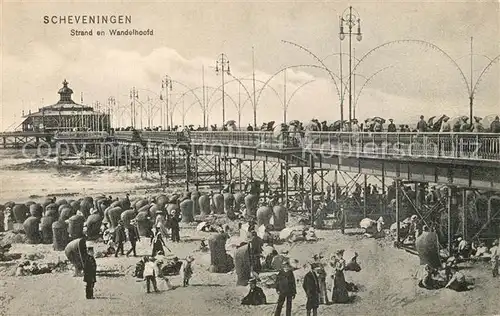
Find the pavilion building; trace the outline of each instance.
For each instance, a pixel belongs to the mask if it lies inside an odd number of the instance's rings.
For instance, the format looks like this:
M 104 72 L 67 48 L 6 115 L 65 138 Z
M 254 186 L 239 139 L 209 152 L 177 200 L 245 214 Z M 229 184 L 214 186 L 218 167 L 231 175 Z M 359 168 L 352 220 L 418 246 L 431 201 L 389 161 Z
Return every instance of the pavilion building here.
M 63 131 L 107 131 L 111 128 L 110 119 L 110 114 L 100 111 L 95 111 L 93 107 L 77 103 L 72 100 L 73 90 L 68 87 L 68 82 L 64 79 L 63 86 L 58 92 L 60 98 L 57 103 L 39 108 L 39 112 L 23 115 L 22 131 L 44 131 L 48 132 Z

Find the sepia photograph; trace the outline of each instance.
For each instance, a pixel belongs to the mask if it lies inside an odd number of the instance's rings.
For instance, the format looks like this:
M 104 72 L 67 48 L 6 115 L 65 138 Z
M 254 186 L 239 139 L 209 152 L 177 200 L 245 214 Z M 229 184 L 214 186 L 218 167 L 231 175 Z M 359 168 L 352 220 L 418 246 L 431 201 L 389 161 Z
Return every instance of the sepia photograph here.
M 472 1 L 420 0 L 322 1 L 276 0 L 114 1 L 4 0 L 0 2 L 0 316 L 29 315 L 169 315 L 173 316 L 336 315 L 500 315 L 500 92 L 500 2 L 493 0 Z

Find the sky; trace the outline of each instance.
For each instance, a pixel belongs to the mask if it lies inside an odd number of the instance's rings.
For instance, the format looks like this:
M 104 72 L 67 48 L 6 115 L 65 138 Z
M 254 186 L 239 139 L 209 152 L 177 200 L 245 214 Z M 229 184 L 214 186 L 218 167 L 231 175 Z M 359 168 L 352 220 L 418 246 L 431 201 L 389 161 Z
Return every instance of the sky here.
M 484 72 L 491 60 L 500 54 L 499 3 L 490 1 L 468 3 L 436 1 L 397 2 L 381 1 L 348 2 L 330 1 L 267 1 L 239 2 L 235 1 L 141 2 L 79 2 L 2 1 L 1 6 L 1 110 L 0 130 L 13 130 L 21 121 L 21 114 L 58 101 L 57 92 L 65 78 L 74 92 L 73 100 L 91 105 L 99 101 L 103 110 L 110 96 L 118 100 L 111 110 L 115 125 L 130 125 L 130 90 L 134 87 L 139 91 L 136 125 L 161 125 L 160 108 L 165 108 L 165 100 L 159 100 L 162 79 L 167 75 L 173 80 L 169 109 L 175 105 L 173 120 L 176 124 L 203 124 L 203 76 L 206 88 L 205 102 L 210 124 L 222 124 L 222 76 L 215 73 L 215 62 L 223 52 L 230 62 L 231 75 L 225 75 L 225 119 L 240 120 L 242 126 L 253 122 L 253 97 L 252 72 L 255 68 L 257 123 L 273 120 L 281 123 L 284 118 L 284 104 L 287 104 L 287 121 L 317 119 L 331 121 L 341 119 L 340 94 L 344 100 L 344 118 L 348 118 L 349 38 L 339 41 L 339 18 L 351 4 L 361 20 L 362 41 L 352 38 L 352 64 L 355 68 L 352 83 L 352 106 L 358 119 L 376 116 L 394 118 L 396 122 L 415 122 L 420 115 L 468 115 L 471 71 L 471 37 L 473 37 L 472 86 L 476 87 L 474 97 L 474 115 L 483 116 L 500 113 L 500 63 L 494 63 Z M 120 15 L 132 16 L 132 24 L 111 25 L 43 24 L 43 16 L 88 15 Z M 98 29 L 107 32 L 111 29 L 154 30 L 152 36 L 96 36 Z M 70 36 L 71 30 L 93 30 L 93 36 Z M 292 42 L 307 49 L 310 53 L 284 41 Z M 342 68 L 339 58 L 342 45 Z M 343 81 L 339 81 L 341 68 Z

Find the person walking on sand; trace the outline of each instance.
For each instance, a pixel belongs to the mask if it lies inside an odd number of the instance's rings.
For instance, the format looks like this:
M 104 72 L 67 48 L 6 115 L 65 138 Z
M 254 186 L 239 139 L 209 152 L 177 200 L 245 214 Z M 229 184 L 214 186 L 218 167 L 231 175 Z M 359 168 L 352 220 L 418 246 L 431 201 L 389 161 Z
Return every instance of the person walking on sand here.
M 117 245 L 117 247 L 115 253 L 115 257 L 118 257 L 118 253 L 121 252 L 121 255 L 124 255 L 124 244 L 126 241 L 126 234 L 125 229 L 123 225 L 124 224 L 122 220 L 121 219 L 118 223 L 117 227 L 115 229 L 115 233 L 114 238 Z
M 291 316 L 292 306 L 292 301 L 295 297 L 296 293 L 296 286 L 295 277 L 293 273 L 293 269 L 289 262 L 285 262 L 282 268 L 279 272 L 277 276 L 276 286 L 276 290 L 279 295 L 275 311 L 274 316 L 280 316 L 282 311 L 283 306 L 286 300 L 286 316 Z
M 498 240 L 495 240 L 491 249 L 491 259 L 492 275 L 493 277 L 497 277 L 499 273 L 499 263 L 500 249 L 498 245 Z
M 156 276 L 159 276 L 159 271 L 158 266 L 154 263 L 154 258 L 150 258 L 146 256 L 144 259 L 145 262 L 143 275 L 146 282 L 146 287 L 147 293 L 150 293 L 150 289 L 151 283 L 152 283 L 154 291 L 159 292 L 158 288 L 157 287 Z
M 164 248 L 162 247 L 166 246 L 161 233 L 159 229 L 156 226 L 155 231 L 150 243 L 152 246 L 152 257 L 155 257 L 158 252 L 160 252 L 164 253 Z
M 138 230 L 134 219 L 134 221 L 132 221 L 130 226 L 127 228 L 128 238 L 131 245 L 131 248 L 127 251 L 126 256 L 128 257 L 132 251 L 135 258 L 137 256 L 136 251 L 136 245 L 137 241 L 140 241 L 140 238 Z
M 171 236 L 172 243 L 173 242 L 180 242 L 180 226 L 179 228 L 180 217 L 177 213 L 173 213 L 170 220 Z
M 93 249 L 94 248 L 90 247 L 87 250 L 87 255 L 85 259 L 84 260 L 84 274 L 83 279 L 86 284 L 86 299 L 94 299 L 93 291 L 94 287 L 94 285 L 96 282 L 96 272 L 97 268 L 95 259 L 93 255 L 94 255 Z
M 317 316 L 317 310 L 319 306 L 320 300 L 320 285 L 318 276 L 314 269 L 318 267 L 316 263 L 310 263 L 310 270 L 304 277 L 303 284 L 303 288 L 307 296 L 306 309 L 307 316 L 311 316 L 311 310 L 313 316 Z

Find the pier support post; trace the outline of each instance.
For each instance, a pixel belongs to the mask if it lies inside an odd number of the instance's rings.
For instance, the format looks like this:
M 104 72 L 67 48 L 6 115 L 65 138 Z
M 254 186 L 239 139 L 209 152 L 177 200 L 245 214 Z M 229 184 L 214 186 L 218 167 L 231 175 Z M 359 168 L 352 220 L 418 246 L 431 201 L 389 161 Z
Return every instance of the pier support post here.
M 169 147 L 166 148 L 165 157 L 165 171 L 166 169 L 165 176 L 165 184 L 167 188 L 169 185 L 169 173 L 171 169 L 172 166 L 170 161 L 171 153 L 171 148 Z
M 465 187 L 462 191 L 462 235 L 464 240 L 467 240 L 467 207 L 468 209 L 467 200 L 467 190 Z
M 148 176 L 148 167 L 149 153 L 149 146 L 145 146 L 147 147 L 143 148 L 144 165 L 145 175 L 146 180 Z
M 310 155 L 309 163 L 310 181 L 311 179 L 310 197 L 311 195 L 310 205 L 311 211 L 310 209 L 311 222 L 311 226 L 314 227 L 314 157 L 311 153 Z
M 286 222 L 288 222 L 289 202 L 289 184 L 288 186 L 289 180 L 289 168 L 288 157 L 285 157 L 285 173 L 284 177 L 285 189 L 284 187 L 285 193 L 285 201 L 284 201 L 286 212 Z
M 368 195 L 367 188 L 368 190 L 367 181 L 367 176 L 368 175 L 364 174 L 364 180 L 363 197 L 363 214 L 365 219 L 367 216 L 367 199 Z
M 227 176 L 227 157 L 223 157 L 222 160 L 223 158 L 224 166 L 224 185 L 226 185 L 228 181 Z
M 120 146 L 117 145 L 119 144 L 115 144 L 114 149 L 115 154 L 114 157 L 115 158 L 114 163 L 115 167 L 118 167 L 122 158 L 121 159 L 122 152 Z
M 190 175 L 191 172 L 190 171 L 191 164 L 190 162 L 191 156 L 189 152 L 187 151 L 186 150 L 185 159 L 185 166 L 186 172 L 185 170 L 186 176 L 186 180 L 185 178 L 186 184 L 186 191 L 189 191 Z
M 128 171 L 128 161 L 127 157 L 129 148 L 126 144 L 124 147 L 124 160 L 126 171 L 127 173 Z
M 396 195 L 395 199 L 396 203 L 395 202 L 396 214 L 395 213 L 396 220 L 396 247 L 400 247 L 400 180 L 396 179 L 395 183 L 396 187 Z
M 334 199 L 336 211 L 337 213 L 339 209 L 338 208 L 338 170 L 335 170 L 334 173 Z
M 243 160 L 239 159 L 238 158 L 239 180 L 239 188 L 240 192 L 243 192 L 244 190 L 242 180 L 242 168 Z
M 199 173 L 198 156 L 196 150 L 196 149 L 193 145 L 194 166 L 194 170 L 195 176 L 194 174 L 195 180 L 195 186 L 197 192 L 199 189 Z
M 267 190 L 265 189 L 269 186 L 266 185 L 267 179 L 266 162 L 264 161 L 262 162 L 263 166 L 263 178 L 264 194 L 264 201 L 266 201 L 267 194 Z
M 135 146 L 131 145 L 128 146 L 129 150 L 129 164 L 128 171 L 131 172 L 132 172 L 133 165 L 133 161 L 132 160 L 136 157 L 135 152 Z
M 299 188 L 300 186 L 301 193 L 303 193 L 305 188 L 304 187 L 304 168 L 305 167 L 301 166 L 301 174 L 299 178 Z
M 158 148 L 157 152 L 157 156 L 159 172 L 160 186 L 162 189 L 163 191 L 163 182 L 162 167 L 163 149 L 162 145 L 159 145 Z
M 284 175 L 285 163 L 281 163 L 283 164 L 280 164 L 280 173 L 279 180 L 280 178 L 279 184 L 280 196 L 280 200 L 283 205 L 284 202 L 284 196 L 285 186 L 287 186 L 287 184 L 285 181 Z
M 223 188 L 222 174 L 221 165 L 221 158 L 220 156 L 216 156 L 216 160 L 217 170 L 218 177 L 217 177 L 219 186 L 219 190 L 220 192 Z
M 385 165 L 383 162 L 382 166 L 382 170 L 381 183 L 382 188 L 381 192 L 382 194 L 380 200 L 380 213 L 382 214 L 386 214 L 386 206 L 389 201 L 386 201 L 386 196 L 385 177 Z
M 233 181 L 234 177 L 233 179 L 233 170 L 232 165 L 233 167 L 232 159 L 229 158 L 229 180 L 232 181 Z
M 252 181 L 253 179 L 253 161 L 251 161 L 249 162 L 250 170 L 250 177 Z
M 322 157 L 323 156 L 319 155 L 319 165 L 321 177 L 321 184 L 320 182 L 321 192 L 323 193 L 325 192 L 324 187 L 324 172 L 322 164 Z
M 452 235 L 451 218 L 452 202 L 452 198 L 453 192 L 452 187 L 448 187 L 447 211 L 447 248 L 449 255 L 451 255 L 452 247 Z

